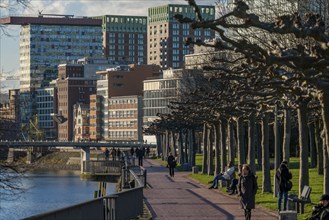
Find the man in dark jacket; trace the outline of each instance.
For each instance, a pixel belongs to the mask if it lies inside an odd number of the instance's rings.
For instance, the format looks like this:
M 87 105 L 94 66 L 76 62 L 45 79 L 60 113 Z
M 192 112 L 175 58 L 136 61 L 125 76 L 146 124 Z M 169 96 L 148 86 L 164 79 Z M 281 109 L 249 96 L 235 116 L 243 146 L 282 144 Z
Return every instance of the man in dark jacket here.
M 312 213 L 312 217 L 308 219 L 311 220 L 329 220 L 329 195 L 325 194 L 321 196 L 319 204 L 313 207 Z
M 288 162 L 284 160 L 280 165 L 276 173 L 276 178 L 279 186 L 278 193 L 278 210 L 280 213 L 281 209 L 281 202 L 283 197 L 283 210 L 285 211 L 287 206 L 288 194 L 289 189 L 287 189 L 287 183 L 292 177 L 291 173 L 289 171 L 288 166 Z

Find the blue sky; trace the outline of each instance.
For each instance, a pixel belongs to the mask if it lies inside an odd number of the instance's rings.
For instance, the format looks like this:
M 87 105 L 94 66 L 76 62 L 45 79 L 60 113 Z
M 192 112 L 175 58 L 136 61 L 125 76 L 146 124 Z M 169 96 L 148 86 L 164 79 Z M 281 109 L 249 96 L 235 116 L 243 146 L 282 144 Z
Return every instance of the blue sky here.
M 25 9 L 14 10 L 9 12 L 8 11 L 0 10 L 0 16 L 3 17 L 9 14 L 14 15 L 37 15 L 39 10 L 43 12 L 41 13 L 68 14 L 79 16 L 95 16 L 108 14 L 119 15 L 136 15 L 147 16 L 147 8 L 157 6 L 168 4 L 187 4 L 186 0 L 30 0 L 30 6 Z M 0 70 L 7 74 L 19 74 L 19 38 L 20 26 L 8 26 L 6 29 L 10 36 L 6 36 L 0 29 Z M 215 5 L 216 0 L 197 0 L 197 3 L 201 5 Z M 2 0 L 2 3 L 7 1 L 12 2 L 12 0 Z

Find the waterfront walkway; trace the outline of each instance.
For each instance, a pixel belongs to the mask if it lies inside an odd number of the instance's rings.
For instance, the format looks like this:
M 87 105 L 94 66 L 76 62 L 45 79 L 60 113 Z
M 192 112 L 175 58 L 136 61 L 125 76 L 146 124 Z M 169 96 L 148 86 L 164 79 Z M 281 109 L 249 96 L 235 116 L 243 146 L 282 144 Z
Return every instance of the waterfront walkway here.
M 244 211 L 240 208 L 238 196 L 230 196 L 213 189 L 211 190 L 205 185 L 188 177 L 189 172 L 175 172 L 175 177 L 171 178 L 166 167 L 162 166 L 159 161 L 146 159 L 144 162 L 144 166 L 147 170 L 147 181 L 151 187 L 144 190 L 145 201 L 148 208 L 151 212 L 154 219 L 161 220 L 211 220 L 244 220 Z M 271 220 L 278 219 L 278 215 L 263 208 L 257 207 L 252 212 L 252 220 Z

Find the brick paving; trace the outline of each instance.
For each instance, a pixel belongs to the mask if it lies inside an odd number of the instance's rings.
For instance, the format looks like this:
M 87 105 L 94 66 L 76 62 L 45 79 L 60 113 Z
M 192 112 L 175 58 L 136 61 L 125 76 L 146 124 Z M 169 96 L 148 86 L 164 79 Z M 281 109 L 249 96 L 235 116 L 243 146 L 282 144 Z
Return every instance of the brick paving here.
M 150 186 L 149 188 L 144 190 L 145 202 L 152 215 L 152 219 L 163 220 L 236 220 L 244 220 L 244 211 L 240 208 L 238 196 L 230 196 L 217 190 L 211 190 L 205 185 L 188 177 L 189 172 L 175 172 L 175 177 L 171 178 L 168 173 L 168 169 L 155 160 L 147 160 L 144 161 L 144 166 L 147 170 L 147 181 Z M 278 215 L 275 213 L 260 207 L 256 207 L 256 209 L 252 210 L 252 220 L 271 220 L 278 219 Z

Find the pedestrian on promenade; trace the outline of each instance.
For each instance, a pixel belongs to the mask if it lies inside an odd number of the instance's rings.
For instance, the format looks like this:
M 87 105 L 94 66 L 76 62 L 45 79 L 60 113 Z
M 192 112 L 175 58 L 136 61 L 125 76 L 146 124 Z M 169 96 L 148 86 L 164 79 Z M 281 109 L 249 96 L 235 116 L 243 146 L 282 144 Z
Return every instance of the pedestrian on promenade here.
M 114 147 L 113 147 L 110 153 L 113 161 L 115 161 L 116 157 L 116 151 Z
M 238 178 L 236 178 L 232 179 L 231 184 L 228 188 L 229 195 L 232 195 L 239 192 L 237 192 L 237 187 L 239 179 L 240 175 L 241 177 L 242 171 L 242 164 L 238 165 Z
M 255 197 L 257 190 L 258 186 L 257 185 L 257 181 L 255 175 L 251 172 L 250 167 L 247 163 L 242 166 L 242 173 L 239 179 L 238 186 L 238 196 L 240 196 L 240 200 L 241 208 L 244 209 L 245 218 L 246 220 L 250 220 L 251 218 L 251 209 L 255 209 Z
M 323 194 L 320 199 L 320 202 L 316 205 L 313 207 L 312 212 L 312 216 L 308 219 L 311 220 L 329 220 L 329 195 L 325 194 Z
M 121 158 L 121 151 L 119 147 L 116 152 L 117 159 L 120 160 Z
M 136 152 L 137 159 L 138 157 L 138 162 L 139 166 L 143 166 L 143 155 L 144 157 L 143 152 L 141 148 L 137 148 L 135 154 Z
M 218 181 L 221 180 L 230 180 L 233 175 L 235 171 L 235 169 L 232 162 L 230 160 L 227 166 L 227 170 L 223 173 L 221 173 L 215 176 L 213 180 L 208 183 L 212 183 L 212 185 L 208 188 L 211 189 L 218 189 Z
M 276 178 L 279 186 L 278 191 L 278 204 L 277 202 L 278 212 L 282 211 L 281 210 L 281 203 L 283 197 L 283 210 L 285 211 L 287 207 L 288 193 L 289 190 L 291 190 L 291 186 L 288 186 L 288 182 L 292 177 L 292 175 L 288 168 L 288 162 L 284 160 L 280 165 L 276 173 Z
M 146 152 L 147 159 L 148 157 L 149 159 L 150 153 L 150 147 L 147 147 Z
M 109 151 L 107 147 L 104 153 L 105 157 L 105 160 L 109 160 Z
M 168 157 L 167 160 L 167 166 L 169 169 L 169 173 L 171 177 L 174 177 L 174 168 L 176 167 L 177 163 L 174 156 L 173 156 L 171 152 L 170 152 Z
M 131 147 L 130 152 L 131 157 L 134 156 L 135 151 L 133 147 Z

